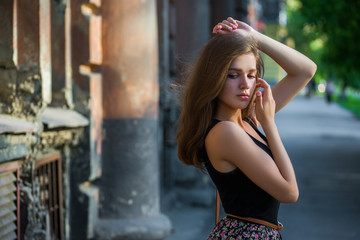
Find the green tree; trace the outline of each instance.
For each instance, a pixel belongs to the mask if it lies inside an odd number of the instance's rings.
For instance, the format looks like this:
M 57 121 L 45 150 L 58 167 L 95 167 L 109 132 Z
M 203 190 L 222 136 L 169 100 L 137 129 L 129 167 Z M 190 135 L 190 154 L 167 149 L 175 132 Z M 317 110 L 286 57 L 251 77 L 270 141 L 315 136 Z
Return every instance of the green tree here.
M 324 77 L 332 76 L 339 82 L 343 84 L 344 89 L 348 86 L 355 88 L 360 89 L 360 63 L 359 59 L 360 55 L 360 1 L 348 0 L 288 0 L 289 32 L 289 36 L 293 35 L 300 50 L 313 57 L 318 64 L 319 68 L 318 72 Z

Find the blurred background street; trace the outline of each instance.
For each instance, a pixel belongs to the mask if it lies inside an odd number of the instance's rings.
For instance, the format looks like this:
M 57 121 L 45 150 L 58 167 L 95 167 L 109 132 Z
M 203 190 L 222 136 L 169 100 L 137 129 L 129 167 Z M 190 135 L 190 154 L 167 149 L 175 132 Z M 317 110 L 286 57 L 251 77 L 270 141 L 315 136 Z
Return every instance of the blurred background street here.
M 184 76 L 193 60 L 212 35 L 212 27 L 229 16 L 247 23 L 256 30 L 306 55 L 316 63 L 318 68 L 314 77 L 298 97 L 277 115 L 278 128 L 294 164 L 301 192 L 298 204 L 282 205 L 279 218 L 285 225 L 284 239 L 297 240 L 347 239 L 359 236 L 360 142 L 360 68 L 359 64 L 360 48 L 360 1 L 326 0 L 68 0 L 0 0 L 0 239 L 43 240 L 104 240 L 121 239 L 144 240 L 204 240 L 214 224 L 215 200 L 215 189 L 206 173 L 185 165 L 178 160 L 176 136 L 179 111 L 179 85 L 184 84 Z M 265 78 L 273 87 L 286 73 L 268 56 L 262 54 L 265 67 Z

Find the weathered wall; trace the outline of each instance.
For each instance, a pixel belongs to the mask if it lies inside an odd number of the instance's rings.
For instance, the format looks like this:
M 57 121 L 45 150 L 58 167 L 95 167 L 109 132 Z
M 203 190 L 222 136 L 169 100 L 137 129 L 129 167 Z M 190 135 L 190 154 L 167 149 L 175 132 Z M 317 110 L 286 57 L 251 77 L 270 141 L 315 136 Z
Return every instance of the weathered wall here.
M 89 49 L 86 47 L 88 27 L 87 20 L 81 13 L 80 8 L 82 1 L 64 1 L 46 0 L 42 1 L 12 0 L 0 1 L 0 162 L 0 167 L 4 162 L 19 161 L 21 165 L 21 218 L 20 235 L 26 239 L 48 239 L 51 228 L 45 224 L 48 213 L 41 204 L 39 184 L 35 174 L 34 164 L 50 153 L 60 152 L 64 174 L 59 182 L 64 188 L 52 190 L 64 195 L 64 218 L 65 228 L 62 234 L 68 239 L 79 239 L 79 236 L 90 236 L 88 224 L 89 208 L 87 204 L 81 204 L 87 196 L 79 190 L 82 183 L 88 181 L 90 174 L 89 129 L 85 128 L 89 121 L 70 109 L 75 107 L 85 115 L 89 115 L 89 99 L 88 78 L 80 75 L 78 70 L 81 63 L 87 62 Z M 71 33 L 78 34 L 84 33 L 83 43 L 78 45 L 84 46 L 81 54 L 74 54 L 78 49 L 65 44 L 70 42 Z M 71 32 L 65 32 L 65 26 L 70 30 L 71 19 L 65 17 L 66 3 L 73 3 L 73 12 L 74 24 Z M 49 105 L 61 107 L 60 111 L 53 109 L 54 113 L 51 119 L 44 120 L 44 113 L 49 109 Z M 69 221 L 72 216 L 79 216 L 83 223 L 79 232 L 77 223 Z M 43 75 L 40 66 L 46 61 L 42 66 L 50 66 L 50 75 Z M 55 122 L 61 124 L 54 128 L 50 125 Z M 41 46 L 41 42 L 46 44 L 48 51 L 44 51 L 45 46 Z M 73 81 L 75 88 L 76 96 L 73 95 Z M 76 56 L 75 61 L 71 61 L 72 56 Z M 74 76 L 81 80 L 75 82 Z M 76 23 L 74 16 L 79 16 Z M 68 109 L 64 116 L 63 109 Z M 63 121 L 61 117 L 71 121 Z M 49 102 L 48 96 L 52 97 Z
M 29 5 L 24 7 L 24 11 L 13 12 L 13 1 L 2 1 L 0 7 L 0 17 L 2 32 L 0 42 L 0 113 L 10 114 L 24 118 L 33 118 L 39 113 L 42 106 L 41 97 L 41 77 L 39 73 L 38 57 L 39 55 L 37 41 L 31 41 L 39 35 L 36 32 L 38 20 L 34 19 L 28 8 L 26 12 L 25 10 L 28 6 L 36 9 L 36 5 L 27 3 Z M 13 33 L 13 26 L 19 27 L 17 29 L 26 31 L 28 32 Z M 19 55 L 18 50 L 27 49 Z M 13 18 L 19 20 L 13 23 Z M 13 56 L 18 63 L 14 63 Z M 26 28 L 24 22 L 28 24 Z M 29 29 L 35 30 L 33 33 Z

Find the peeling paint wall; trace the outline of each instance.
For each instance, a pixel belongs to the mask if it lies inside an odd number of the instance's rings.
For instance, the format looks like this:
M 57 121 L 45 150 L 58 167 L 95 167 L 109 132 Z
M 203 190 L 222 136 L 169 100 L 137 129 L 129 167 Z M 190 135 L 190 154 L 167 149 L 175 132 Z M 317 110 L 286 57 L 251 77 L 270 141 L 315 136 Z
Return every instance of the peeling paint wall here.
M 14 67 L 4 67 L 4 65 L 0 67 L 0 114 L 7 114 L 17 116 L 23 118 L 30 118 L 34 119 L 40 111 L 42 107 L 41 94 L 41 84 L 39 72 L 35 69 L 24 69 L 18 70 Z
M 33 43 L 32 39 L 27 37 L 21 38 L 22 34 L 15 31 L 22 26 L 18 21 L 12 22 L 18 16 L 13 10 L 14 5 L 13 1 L 6 0 L 1 2 L 0 7 L 0 24 L 2 32 L 0 36 L 0 114 L 8 114 L 25 118 L 34 118 L 40 111 L 42 106 L 40 93 L 41 91 L 41 77 L 39 73 L 39 68 L 38 63 L 33 61 L 37 55 L 30 52 L 18 53 L 18 48 L 22 50 L 23 44 L 22 46 L 23 41 L 27 44 L 26 48 L 30 50 L 36 50 L 35 43 Z M 16 66 L 16 64 L 13 59 L 22 62 L 26 59 L 30 64 L 20 64 Z M 31 25 L 27 27 L 31 29 Z M 30 37 L 35 38 L 32 35 Z
M 5 113 L 10 114 L 13 112 L 12 107 L 12 102 L 15 100 L 16 96 L 17 72 L 17 71 L 12 60 L 12 49 L 8 46 L 1 45 L 0 41 L 0 113 Z
M 13 110 L 12 114 L 20 117 L 29 118 L 34 118 L 40 113 L 43 106 L 41 95 L 41 77 L 39 73 L 37 68 L 33 68 L 31 69 L 22 69 L 17 72 L 17 83 L 16 94 L 13 100 L 12 105 L 12 110 Z
M 51 146 L 54 148 L 58 148 L 64 146 L 64 145 L 73 146 L 77 146 L 84 137 L 84 129 L 82 128 L 77 128 L 75 129 L 66 129 L 58 131 L 46 131 L 41 133 L 41 139 L 40 148 L 42 152 L 44 152 L 48 151 L 48 147 Z

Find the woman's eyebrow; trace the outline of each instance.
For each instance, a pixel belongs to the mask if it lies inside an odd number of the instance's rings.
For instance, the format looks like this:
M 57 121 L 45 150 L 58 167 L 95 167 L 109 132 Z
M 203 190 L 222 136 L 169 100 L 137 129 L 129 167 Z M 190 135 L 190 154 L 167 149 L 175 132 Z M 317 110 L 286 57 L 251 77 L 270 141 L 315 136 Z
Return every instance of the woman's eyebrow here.
M 228 69 L 230 72 L 230 70 L 239 71 L 243 72 L 244 70 L 240 68 L 236 68 L 233 67 Z M 258 70 L 254 69 L 249 69 L 248 72 L 255 72 Z

